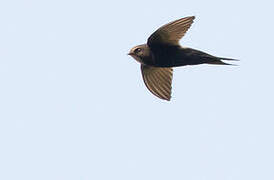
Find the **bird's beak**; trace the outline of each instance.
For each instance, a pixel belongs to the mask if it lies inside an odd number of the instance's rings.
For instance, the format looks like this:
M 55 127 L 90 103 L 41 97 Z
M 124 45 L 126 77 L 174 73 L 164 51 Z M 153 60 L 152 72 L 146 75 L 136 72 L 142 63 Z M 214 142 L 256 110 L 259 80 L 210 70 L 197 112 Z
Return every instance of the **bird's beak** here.
M 130 52 L 126 55 L 134 55 L 134 53 Z

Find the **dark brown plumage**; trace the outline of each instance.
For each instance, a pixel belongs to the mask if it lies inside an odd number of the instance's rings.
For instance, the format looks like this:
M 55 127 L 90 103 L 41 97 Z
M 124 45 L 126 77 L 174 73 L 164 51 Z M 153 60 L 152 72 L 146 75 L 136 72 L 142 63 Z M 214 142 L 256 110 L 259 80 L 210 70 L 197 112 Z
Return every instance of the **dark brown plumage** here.
M 173 70 L 172 68 L 175 67 L 189 65 L 194 65 L 206 63 L 209 64 L 230 65 L 221 60 L 234 60 L 236 59 L 224 58 L 216 57 L 198 50 L 182 47 L 179 45 L 179 41 L 185 34 L 190 27 L 195 17 L 191 16 L 176 20 L 165 25 L 161 27 L 152 34 L 148 39 L 147 44 L 138 45 L 130 50 L 129 54 L 136 60 L 141 63 L 141 70 L 144 82 L 147 88 L 156 96 L 162 99 L 166 100 L 170 100 L 171 94 Z

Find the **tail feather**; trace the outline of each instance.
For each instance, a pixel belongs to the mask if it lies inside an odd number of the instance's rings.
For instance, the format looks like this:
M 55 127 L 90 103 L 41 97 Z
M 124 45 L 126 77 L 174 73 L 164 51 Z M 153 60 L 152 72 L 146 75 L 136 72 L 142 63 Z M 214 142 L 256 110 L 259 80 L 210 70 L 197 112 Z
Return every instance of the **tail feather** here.
M 232 64 L 224 62 L 225 61 L 238 61 L 240 60 L 229 58 L 217 57 L 201 51 L 190 48 L 181 48 L 180 51 L 180 55 L 178 59 L 176 56 L 175 61 L 175 66 L 188 65 L 206 64 L 223 65 L 232 65 L 237 66 L 234 64 Z
M 241 60 L 229 58 L 217 57 L 218 59 L 230 61 L 239 61 Z
M 220 60 L 216 60 L 216 61 L 207 62 L 207 64 L 220 65 L 227 65 L 238 66 L 235 64 L 226 63 Z

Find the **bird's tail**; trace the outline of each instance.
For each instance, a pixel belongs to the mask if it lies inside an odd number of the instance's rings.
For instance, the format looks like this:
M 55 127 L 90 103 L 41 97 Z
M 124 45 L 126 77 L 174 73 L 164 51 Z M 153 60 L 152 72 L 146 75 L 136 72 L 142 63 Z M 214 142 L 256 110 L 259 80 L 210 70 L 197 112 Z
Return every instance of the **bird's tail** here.
M 234 64 L 223 62 L 223 60 L 228 61 L 240 61 L 238 59 L 226 58 L 219 57 L 215 57 L 211 59 L 213 60 L 206 63 L 208 64 L 221 65 L 230 65 L 236 66 L 238 65 Z
M 179 55 L 174 58 L 174 64 L 171 65 L 175 66 L 192 65 L 205 64 L 224 65 L 236 65 L 234 64 L 228 63 L 225 61 L 238 61 L 237 59 L 227 58 L 220 57 L 214 56 L 204 52 L 190 48 L 181 48 L 179 52 Z

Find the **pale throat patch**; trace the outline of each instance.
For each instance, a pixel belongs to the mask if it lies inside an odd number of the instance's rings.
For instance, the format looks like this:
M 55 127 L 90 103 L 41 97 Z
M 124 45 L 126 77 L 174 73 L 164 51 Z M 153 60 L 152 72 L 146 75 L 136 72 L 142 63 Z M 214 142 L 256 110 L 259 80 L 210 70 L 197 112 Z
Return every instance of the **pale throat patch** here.
M 143 64 L 142 60 L 137 56 L 135 55 L 131 55 L 135 60 L 142 64 Z

